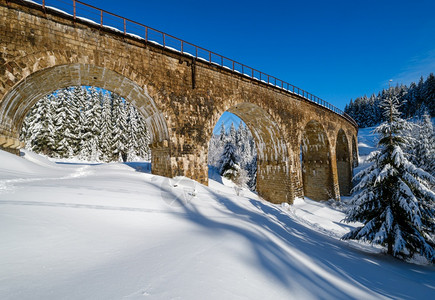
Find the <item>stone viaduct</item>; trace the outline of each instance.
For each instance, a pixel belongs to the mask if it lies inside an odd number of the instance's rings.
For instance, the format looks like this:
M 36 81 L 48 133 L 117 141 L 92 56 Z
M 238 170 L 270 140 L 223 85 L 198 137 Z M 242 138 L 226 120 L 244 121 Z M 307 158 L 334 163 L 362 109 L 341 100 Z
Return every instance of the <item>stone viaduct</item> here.
M 117 93 L 133 104 L 146 118 L 151 137 L 152 161 L 152 173 L 170 177 L 184 175 L 204 184 L 208 184 L 208 146 L 215 125 L 225 110 L 234 113 L 244 121 L 253 134 L 258 152 L 257 191 L 265 199 L 274 203 L 293 202 L 294 197 L 305 196 L 318 200 L 337 199 L 350 192 L 352 168 L 357 162 L 357 126 L 349 117 L 310 100 L 314 96 L 304 92 L 295 93 L 282 87 L 284 82 L 271 84 L 262 79 L 252 78 L 233 68 L 226 67 L 210 61 L 193 56 L 125 33 L 125 19 L 124 32 L 99 25 L 74 16 L 35 4 L 17 0 L 0 0 L 0 148 L 15 153 L 22 144 L 18 139 L 23 120 L 33 105 L 44 96 L 58 89 L 70 86 L 83 85 L 97 86 Z M 249 69 L 253 76 L 255 70 Z

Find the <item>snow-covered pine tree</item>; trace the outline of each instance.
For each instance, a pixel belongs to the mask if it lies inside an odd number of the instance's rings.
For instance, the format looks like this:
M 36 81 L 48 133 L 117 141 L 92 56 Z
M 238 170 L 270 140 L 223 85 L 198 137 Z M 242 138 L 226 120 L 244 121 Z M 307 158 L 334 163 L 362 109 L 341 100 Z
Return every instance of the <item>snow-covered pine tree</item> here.
M 81 133 L 81 138 L 79 146 L 79 151 L 78 158 L 82 160 L 89 160 L 91 156 L 90 145 L 90 141 L 92 137 L 91 124 L 92 120 L 87 120 L 92 116 L 89 112 L 91 103 L 89 92 L 84 88 L 84 92 L 83 110 L 81 114 L 81 120 L 82 124 Z
M 34 127 L 39 124 L 42 120 L 42 115 L 40 114 L 40 110 L 39 106 L 40 106 L 42 102 L 38 101 L 31 109 L 30 111 L 23 121 L 22 130 L 21 128 L 20 136 L 20 140 L 24 142 L 25 143 L 25 147 L 26 149 L 30 149 L 32 148 L 33 140 L 33 134 L 35 133 L 35 129 Z
M 430 117 L 427 111 L 423 113 L 422 118 L 417 125 L 417 129 L 413 152 L 411 156 L 411 161 L 418 167 L 435 176 L 435 135 L 433 125 L 431 121 Z
M 127 139 L 126 133 L 127 123 L 127 115 L 124 106 L 123 100 L 118 94 L 112 93 L 112 147 L 112 160 L 121 162 L 125 160 L 126 151 L 125 146 Z
M 220 170 L 220 162 L 224 147 L 227 141 L 227 138 L 225 126 L 223 122 L 221 124 L 220 131 L 218 135 L 213 134 L 209 145 L 208 164 L 214 167 L 218 170 Z
M 250 155 L 249 150 L 249 143 L 247 135 L 246 137 L 246 132 L 244 129 L 245 127 L 243 121 L 242 122 L 241 120 L 238 128 L 236 132 L 235 139 L 236 153 L 238 157 L 240 157 L 241 162 L 240 163 L 241 167 L 243 168 L 245 164 L 246 161 L 249 160 L 248 156 Z
M 429 185 L 434 183 L 435 179 L 428 173 L 416 167 L 408 161 L 402 150 L 406 140 L 403 135 L 404 130 L 408 129 L 407 123 L 399 117 L 398 102 L 396 97 L 388 96 L 381 104 L 386 121 L 376 128 L 376 132 L 381 136 L 377 146 L 381 149 L 370 156 L 371 165 L 354 176 L 356 180 L 362 179 L 354 188 L 355 194 L 351 200 L 351 205 L 347 212 L 345 222 L 361 222 L 365 225 L 354 229 L 344 236 L 343 239 L 350 239 L 365 240 L 375 244 L 386 245 L 388 254 L 401 258 L 412 257 L 415 253 L 419 253 L 432 263 L 435 259 L 434 240 L 435 218 L 435 193 L 429 189 Z
M 69 129 L 71 134 L 70 141 L 71 146 L 73 149 L 73 156 L 78 156 L 80 152 L 80 145 L 82 137 L 84 124 L 85 124 L 85 113 L 86 91 L 84 87 L 78 86 L 74 86 L 69 88 L 69 101 L 71 109 L 72 114 L 71 118 L 71 123 Z
M 61 89 L 56 92 L 55 111 L 54 125 L 55 127 L 55 149 L 53 154 L 57 157 L 63 158 L 72 157 L 75 151 L 74 152 L 73 146 L 76 140 L 75 134 L 73 129 L 75 122 L 74 114 L 71 109 L 70 101 L 71 97 L 69 89 Z
M 135 134 L 138 127 L 137 120 L 136 111 L 133 106 L 127 102 L 124 104 L 126 105 L 127 119 L 127 130 L 126 134 L 128 138 L 126 146 L 127 161 L 136 161 L 137 159 L 137 155 L 136 150 L 138 147 L 138 141 L 135 137 Z
M 83 127 L 83 131 L 81 147 L 81 151 L 80 158 L 86 160 L 95 161 L 99 161 L 100 153 L 98 146 L 98 138 L 100 134 L 101 110 L 101 100 L 102 96 L 95 87 L 90 87 L 87 95 L 86 108 L 84 112 L 85 116 L 85 123 Z
M 219 163 L 220 167 L 220 174 L 225 177 L 233 181 L 235 181 L 238 175 L 240 168 L 236 154 L 236 149 L 232 142 L 228 141 L 225 146 L 224 149 L 222 156 Z
M 148 130 L 147 124 L 145 119 L 135 108 L 137 119 L 138 129 L 136 130 L 138 142 L 138 147 L 136 150 L 138 158 L 142 160 L 150 160 L 151 158 L 151 152 L 149 147 L 150 141 L 150 136 Z
M 219 141 L 222 146 L 222 148 L 224 147 L 227 141 L 227 137 L 225 125 L 223 122 L 221 124 L 219 136 Z
M 105 162 L 110 162 L 112 158 L 112 148 L 111 144 L 112 140 L 112 119 L 111 96 L 107 91 L 103 96 L 101 116 L 100 125 L 100 135 L 98 141 L 98 147 L 100 150 L 100 159 Z
M 51 94 L 38 101 L 36 114 L 38 115 L 34 120 L 34 122 L 30 125 L 31 129 L 31 133 L 32 145 L 31 150 L 35 152 L 50 156 L 53 154 L 55 142 L 54 139 L 54 114 L 55 100 L 53 94 Z
M 422 94 L 423 98 L 423 102 L 428 109 L 430 115 L 435 115 L 435 77 L 433 73 L 431 73 L 426 80 Z

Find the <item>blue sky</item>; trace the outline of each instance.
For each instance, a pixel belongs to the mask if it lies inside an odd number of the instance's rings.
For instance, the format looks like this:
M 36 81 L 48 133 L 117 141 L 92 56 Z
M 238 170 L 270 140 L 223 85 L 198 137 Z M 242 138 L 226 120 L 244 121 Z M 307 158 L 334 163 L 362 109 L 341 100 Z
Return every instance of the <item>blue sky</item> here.
M 374 1 L 263 1 L 201 1 L 181 0 L 150 1 L 86 0 L 85 2 L 140 22 L 223 55 L 289 82 L 316 95 L 341 108 L 352 98 L 366 94 L 371 94 L 388 86 L 388 80 L 393 78 L 393 83 L 408 83 L 435 71 L 435 0 L 389 1 L 380 0 Z
M 435 0 L 391 1 L 387 0 L 347 1 L 254 1 L 203 1 L 179 0 L 151 1 L 85 0 L 85 2 L 155 28 L 240 62 L 286 81 L 310 92 L 342 109 L 351 99 L 365 94 L 369 95 L 387 87 L 389 79 L 393 79 L 393 84 L 408 84 L 435 71 Z

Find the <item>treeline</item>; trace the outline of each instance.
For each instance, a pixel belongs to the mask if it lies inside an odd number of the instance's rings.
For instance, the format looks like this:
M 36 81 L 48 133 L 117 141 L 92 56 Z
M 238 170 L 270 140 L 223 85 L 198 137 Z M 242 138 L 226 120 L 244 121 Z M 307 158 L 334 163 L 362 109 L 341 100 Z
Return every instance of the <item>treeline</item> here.
M 135 108 L 118 95 L 114 93 L 92 87 L 83 87 L 75 86 L 59 90 L 45 97 L 36 103 L 24 120 L 21 132 L 21 140 L 25 142 L 25 148 L 55 158 L 77 158 L 81 160 L 101 162 L 146 160 L 150 159 L 149 138 L 145 121 Z
M 209 151 L 208 164 L 217 169 L 220 174 L 221 175 L 231 180 L 240 186 L 246 186 L 252 190 L 255 190 L 256 184 L 257 160 L 257 154 L 254 140 L 249 130 L 242 121 L 236 131 L 234 124 L 232 123 L 229 131 L 227 133 L 223 123 L 222 123 L 219 134 L 213 136 L 209 145 Z
M 399 109 L 402 118 L 410 118 L 415 116 L 420 117 L 424 114 L 426 109 L 431 116 L 435 116 L 435 78 L 432 72 L 425 81 L 422 76 L 418 84 L 412 82 L 409 87 L 403 85 L 392 87 L 388 90 L 384 90 L 376 95 L 359 97 L 351 101 L 345 108 L 345 112 L 351 116 L 356 121 L 360 127 L 372 127 L 385 121 L 380 108 L 380 103 L 386 99 L 391 95 L 397 98 L 400 104 Z

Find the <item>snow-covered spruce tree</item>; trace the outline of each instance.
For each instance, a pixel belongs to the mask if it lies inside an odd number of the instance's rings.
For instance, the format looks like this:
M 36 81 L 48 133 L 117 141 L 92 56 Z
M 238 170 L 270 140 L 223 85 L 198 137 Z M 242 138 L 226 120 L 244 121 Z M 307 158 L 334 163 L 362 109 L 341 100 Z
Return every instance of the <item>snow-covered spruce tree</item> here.
M 126 134 L 128 138 L 126 146 L 127 160 L 128 161 L 135 161 L 137 157 L 136 150 L 138 147 L 137 141 L 135 138 L 135 130 L 137 130 L 138 124 L 137 126 L 136 112 L 133 106 L 127 102 L 125 103 L 127 115 L 127 130 Z
M 126 151 L 126 142 L 128 138 L 126 135 L 127 123 L 127 114 L 125 108 L 123 99 L 119 95 L 112 93 L 112 155 L 112 160 L 120 162 L 125 161 Z
M 40 100 L 33 106 L 28 114 L 25 118 L 23 122 L 22 128 L 20 134 L 20 140 L 24 142 L 25 144 L 25 148 L 28 149 L 32 149 L 33 137 L 35 133 L 35 129 L 34 127 L 39 124 L 42 120 L 42 115 L 40 114 L 40 110 L 39 106 L 41 105 L 42 100 Z
M 141 114 L 136 110 L 137 120 L 138 127 L 136 131 L 138 138 L 139 142 L 138 143 L 138 148 L 136 149 L 138 157 L 142 160 L 150 160 L 151 158 L 151 154 L 149 146 L 150 142 L 150 136 L 147 128 L 147 124 L 145 118 L 143 118 Z
M 100 156 L 100 152 L 98 146 L 98 138 L 100 134 L 101 110 L 101 100 L 102 96 L 95 87 L 90 87 L 87 96 L 86 107 L 84 113 L 84 122 L 82 138 L 81 145 L 80 158 L 84 160 L 98 161 Z
M 111 146 L 112 138 L 112 115 L 111 100 L 110 95 L 107 91 L 103 96 L 101 115 L 100 128 L 100 135 L 98 139 L 99 146 L 100 152 L 100 159 L 105 162 L 110 162 L 112 158 L 112 150 Z
M 234 145 L 231 141 L 228 141 L 225 146 L 224 149 L 222 156 L 219 162 L 220 168 L 220 174 L 225 177 L 233 181 L 235 181 L 238 175 L 240 168 L 236 154 L 236 149 Z
M 38 118 L 35 118 L 34 123 L 30 125 L 31 127 L 31 133 L 30 133 L 32 140 L 31 146 L 31 150 L 35 152 L 50 156 L 52 155 L 55 148 L 54 134 L 54 126 L 53 122 L 54 120 L 55 100 L 53 94 L 52 94 L 45 97 L 39 101 L 36 114 L 38 115 Z
M 57 91 L 56 100 L 56 106 L 54 122 L 55 130 L 55 150 L 53 154 L 57 157 L 64 158 L 71 157 L 75 154 L 74 148 L 76 140 L 76 132 L 74 124 L 76 123 L 75 114 L 72 110 L 73 108 L 70 103 L 71 103 L 71 91 L 67 89 L 62 89 Z
M 74 86 L 69 88 L 69 101 L 71 108 L 72 115 L 69 126 L 71 135 L 70 139 L 70 143 L 73 150 L 73 156 L 78 156 L 80 152 L 80 145 L 82 137 L 85 121 L 85 117 L 84 110 L 85 112 L 86 91 L 84 87 L 78 86 Z
M 417 125 L 417 129 L 415 141 L 415 145 L 414 150 L 412 154 L 412 162 L 418 167 L 435 176 L 435 140 L 434 129 L 429 115 L 427 111 L 423 113 L 422 119 Z
M 351 205 L 347 212 L 346 222 L 361 221 L 364 225 L 355 229 L 343 236 L 343 239 L 352 239 L 365 240 L 375 244 L 386 245 L 388 254 L 400 258 L 411 258 L 415 253 L 419 253 L 432 263 L 435 259 L 434 241 L 435 217 L 435 193 L 429 189 L 429 184 L 434 183 L 435 179 L 428 173 L 416 167 L 408 161 L 402 150 L 406 140 L 402 134 L 408 127 L 407 122 L 399 118 L 398 103 L 397 98 L 389 96 L 381 104 L 386 121 L 376 128 L 376 132 L 381 136 L 378 145 L 380 150 L 372 154 L 370 158 L 372 165 L 358 173 L 355 177 L 356 180 L 361 179 L 354 189 L 355 194 L 351 201 Z

